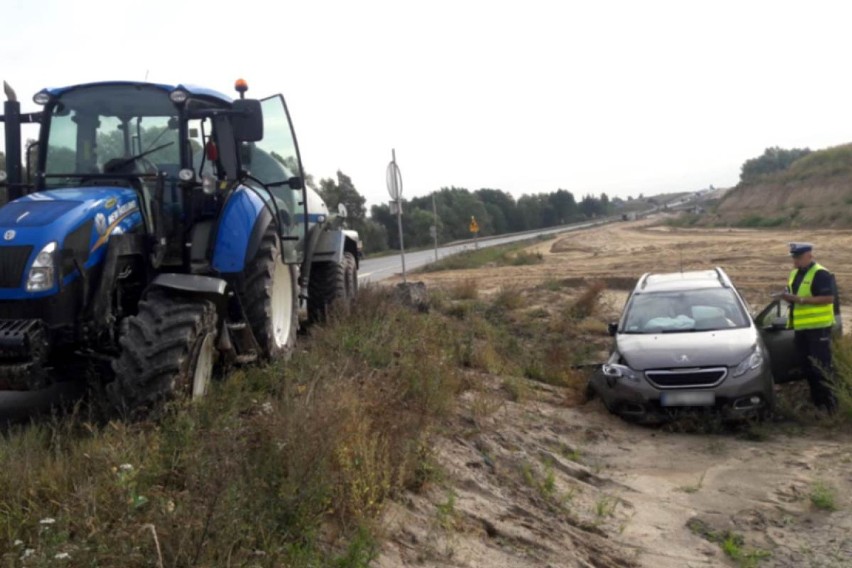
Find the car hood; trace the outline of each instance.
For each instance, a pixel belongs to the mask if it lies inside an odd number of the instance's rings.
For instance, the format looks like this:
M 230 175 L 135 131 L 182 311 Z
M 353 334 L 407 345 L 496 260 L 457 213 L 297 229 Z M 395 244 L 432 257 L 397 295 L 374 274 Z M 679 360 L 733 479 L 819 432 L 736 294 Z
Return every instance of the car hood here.
M 758 339 L 756 331 L 752 326 L 747 328 L 698 332 L 655 334 L 617 334 L 617 348 L 625 362 L 630 368 L 638 370 L 712 366 L 734 366 L 740 363 L 752 350 Z

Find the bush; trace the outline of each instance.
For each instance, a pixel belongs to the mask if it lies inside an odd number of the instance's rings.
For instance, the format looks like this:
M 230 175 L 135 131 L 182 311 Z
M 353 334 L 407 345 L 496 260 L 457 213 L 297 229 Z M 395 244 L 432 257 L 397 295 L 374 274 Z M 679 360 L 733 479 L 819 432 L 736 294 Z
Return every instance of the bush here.
M 423 464 L 428 461 L 431 429 L 451 408 L 461 382 L 453 355 L 462 333 L 460 324 L 438 314 L 419 314 L 393 303 L 389 292 L 363 289 L 356 307 L 346 319 L 333 315 L 326 324 L 313 326 L 306 344 L 288 363 L 235 371 L 226 381 L 215 385 L 208 397 L 189 405 L 174 404 L 161 423 L 95 425 L 76 415 L 10 429 L 0 448 L 0 559 L 14 565 L 24 548 L 32 549 L 32 563 L 47 566 L 56 554 L 69 553 L 73 565 L 135 566 L 242 565 L 366 565 L 375 552 L 368 530 L 386 497 L 423 482 Z M 20 551 L 11 545 L 19 539 Z
M 741 219 L 734 226 L 746 228 L 772 228 L 787 224 L 792 218 L 784 216 L 774 217 L 763 217 L 757 214 L 753 214 Z

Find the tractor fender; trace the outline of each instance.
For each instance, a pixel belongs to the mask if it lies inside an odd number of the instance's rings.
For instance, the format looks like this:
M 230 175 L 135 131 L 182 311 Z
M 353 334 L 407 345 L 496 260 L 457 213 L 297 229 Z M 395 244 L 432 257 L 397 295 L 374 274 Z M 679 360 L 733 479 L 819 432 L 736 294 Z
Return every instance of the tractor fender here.
M 353 231 L 341 229 L 328 229 L 322 231 L 319 235 L 315 246 L 313 250 L 312 262 L 330 262 L 341 263 L 345 252 L 349 252 L 356 258 L 356 262 L 359 262 L 359 243 L 357 239 L 357 233 Z
M 239 273 L 244 270 L 247 260 L 252 258 L 268 225 L 273 219 L 263 199 L 255 192 L 242 186 L 232 193 L 223 207 L 215 237 L 212 266 L 218 273 Z
M 322 230 L 318 236 L 317 242 L 313 251 L 312 262 L 330 262 L 337 263 L 341 262 L 345 251 L 345 243 L 346 237 L 343 231 L 339 230 Z

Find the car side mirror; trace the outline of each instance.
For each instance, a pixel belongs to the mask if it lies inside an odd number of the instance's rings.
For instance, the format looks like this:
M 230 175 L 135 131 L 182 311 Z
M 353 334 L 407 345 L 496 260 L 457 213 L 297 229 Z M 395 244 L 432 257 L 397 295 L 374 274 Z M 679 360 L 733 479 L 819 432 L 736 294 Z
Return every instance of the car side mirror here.
M 253 99 L 238 99 L 232 102 L 232 109 L 233 113 L 231 119 L 235 138 L 240 141 L 249 142 L 256 142 L 262 140 L 264 134 L 263 115 L 260 101 Z
M 787 317 L 774 317 L 771 322 L 769 329 L 773 331 L 782 331 L 787 329 Z
M 609 335 L 613 337 L 617 334 L 618 328 L 618 323 L 612 322 L 607 325 L 607 330 Z

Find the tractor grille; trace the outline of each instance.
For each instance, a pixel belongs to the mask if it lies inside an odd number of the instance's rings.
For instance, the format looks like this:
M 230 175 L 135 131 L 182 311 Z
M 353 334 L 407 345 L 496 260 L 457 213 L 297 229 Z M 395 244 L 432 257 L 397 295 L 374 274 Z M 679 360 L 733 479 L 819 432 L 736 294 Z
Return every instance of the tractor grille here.
M 715 368 L 680 369 L 658 370 L 650 370 L 645 372 L 646 378 L 655 386 L 662 388 L 710 387 L 716 386 L 723 381 L 727 374 L 727 368 L 723 367 Z
M 33 246 L 0 246 L 0 288 L 17 288 L 21 286 L 22 277 L 32 250 Z

